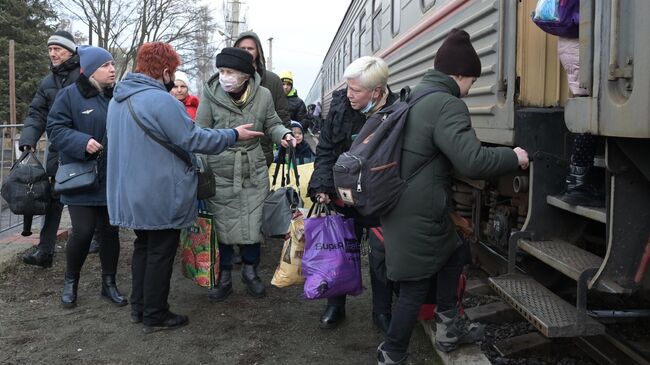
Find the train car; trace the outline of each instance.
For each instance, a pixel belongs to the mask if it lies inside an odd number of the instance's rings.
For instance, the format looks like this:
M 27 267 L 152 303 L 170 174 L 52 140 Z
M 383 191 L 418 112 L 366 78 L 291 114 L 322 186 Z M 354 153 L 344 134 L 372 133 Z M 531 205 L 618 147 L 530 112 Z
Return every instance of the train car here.
M 476 135 L 487 145 L 523 146 L 532 156 L 531 169 L 490 180 L 472 180 L 456 175 L 452 196 L 457 211 L 472 223 L 474 260 L 492 273 L 491 286 L 547 337 L 569 337 L 602 334 L 605 326 L 587 314 L 591 303 L 602 305 L 601 297 L 615 297 L 622 302 L 637 293 L 646 293 L 650 287 L 647 271 L 650 254 L 650 73 L 650 52 L 643 35 L 650 33 L 650 1 L 580 0 L 580 85 L 589 91 L 585 97 L 571 97 L 557 53 L 557 37 L 542 32 L 532 21 L 530 15 L 537 3 L 533 0 L 353 0 L 325 57 L 318 81 L 325 116 L 332 92 L 345 86 L 342 74 L 351 61 L 363 55 L 378 55 L 387 61 L 390 69 L 389 85 L 393 91 L 417 83 L 426 70 L 433 67 L 436 51 L 452 28 L 462 28 L 468 32 L 482 62 L 482 74 L 466 98 Z M 590 133 L 597 136 L 599 151 L 595 164 L 597 180 L 602 182 L 606 206 L 602 209 L 567 204 L 557 197 L 563 192 L 574 133 Z M 557 288 L 559 283 L 569 283 L 575 290 L 572 296 L 558 296 L 551 288 Z

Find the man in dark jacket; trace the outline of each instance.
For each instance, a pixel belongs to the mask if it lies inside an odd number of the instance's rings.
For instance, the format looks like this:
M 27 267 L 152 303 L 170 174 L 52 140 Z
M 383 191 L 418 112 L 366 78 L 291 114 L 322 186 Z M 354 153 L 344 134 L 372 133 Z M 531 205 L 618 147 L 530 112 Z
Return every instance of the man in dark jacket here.
M 283 122 L 285 127 L 290 128 L 291 118 L 288 111 L 287 99 L 282 87 L 282 83 L 277 75 L 271 71 L 266 69 L 265 57 L 261 43 L 257 34 L 249 31 L 241 33 L 235 42 L 234 47 L 242 48 L 250 53 L 253 57 L 253 65 L 258 73 L 261 77 L 261 85 L 269 90 L 272 95 L 276 112 Z M 273 161 L 273 145 L 270 139 L 263 137 L 260 142 L 266 159 L 268 167 Z
M 282 83 L 283 90 L 287 98 L 288 104 L 288 109 L 290 114 L 291 120 L 296 121 L 303 123 L 307 115 L 306 107 L 304 102 L 298 95 L 297 90 L 293 86 L 293 76 L 291 71 L 285 71 L 280 74 L 280 78 Z M 305 127 L 304 123 L 302 127 Z
M 47 116 L 53 104 L 59 90 L 76 82 L 80 74 L 79 57 L 76 53 L 76 47 L 73 36 L 68 32 L 59 29 L 50 37 L 47 42 L 51 74 L 43 78 L 35 95 L 29 107 L 28 114 L 23 127 L 19 144 L 21 151 L 35 149 L 37 142 L 45 131 L 47 123 Z M 43 267 L 51 267 L 56 239 L 56 235 L 59 225 L 63 208 L 58 196 L 54 196 L 43 220 L 39 243 L 36 249 L 23 257 L 23 261 L 27 264 Z M 58 153 L 50 146 L 47 155 L 46 170 L 52 181 L 56 173 L 58 165 Z
M 433 70 L 428 70 L 419 84 L 413 89 L 413 94 L 428 87 L 440 91 L 428 95 L 411 108 L 404 129 L 404 142 L 401 159 L 401 176 L 412 176 L 394 209 L 380 219 L 384 229 L 387 275 L 390 280 L 399 283 L 400 292 L 385 341 L 378 346 L 378 364 L 400 364 L 405 361 L 409 342 L 421 305 L 425 303 L 432 279 L 436 281 L 436 347 L 443 351 L 451 351 L 459 344 L 477 341 L 483 334 L 482 327 L 466 322 L 459 314 L 457 308 L 457 290 L 458 280 L 468 255 L 468 249 L 459 236 L 450 218 L 448 206 L 452 169 L 469 178 L 483 178 L 495 176 L 529 166 L 527 152 L 520 148 L 482 146 L 471 126 L 469 110 L 462 100 L 481 73 L 481 62 L 465 31 L 453 29 L 437 52 Z
M 342 201 L 336 199 L 332 168 L 340 155 L 348 150 L 369 116 L 394 103 L 398 97 L 387 87 L 388 67 L 383 59 L 366 56 L 353 61 L 346 69 L 344 75 L 347 85 L 347 89 L 338 90 L 333 93 L 327 120 L 323 126 L 316 149 L 316 156 L 313 174 L 309 183 L 308 195 L 326 204 L 332 200 L 338 212 L 354 219 L 357 238 L 361 239 L 364 229 L 380 226 L 378 219 L 361 216 L 353 209 L 344 207 Z M 383 257 L 383 247 L 378 240 L 370 240 L 371 250 L 370 263 L 373 310 L 373 322 L 383 332 L 387 331 L 391 316 L 392 286 L 379 271 Z M 326 309 L 320 319 L 320 327 L 324 329 L 334 328 L 344 320 L 345 314 L 346 295 L 329 298 Z

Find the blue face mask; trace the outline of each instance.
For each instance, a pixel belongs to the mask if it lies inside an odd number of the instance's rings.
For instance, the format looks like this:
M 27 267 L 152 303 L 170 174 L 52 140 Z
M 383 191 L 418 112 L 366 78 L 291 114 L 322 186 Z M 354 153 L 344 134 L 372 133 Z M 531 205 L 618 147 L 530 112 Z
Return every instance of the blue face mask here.
M 367 105 L 366 107 L 361 110 L 361 113 L 367 113 L 375 107 L 375 102 L 371 99 Z

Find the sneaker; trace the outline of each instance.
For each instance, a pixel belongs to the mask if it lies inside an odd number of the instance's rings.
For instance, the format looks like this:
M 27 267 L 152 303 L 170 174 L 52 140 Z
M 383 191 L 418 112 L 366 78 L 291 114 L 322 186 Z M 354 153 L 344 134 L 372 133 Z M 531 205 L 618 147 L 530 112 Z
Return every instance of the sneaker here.
M 436 312 L 436 325 L 435 346 L 439 351 L 448 352 L 455 350 L 461 344 L 473 343 L 483 338 L 484 334 L 484 326 L 481 324 L 470 322 L 459 315 L 457 309 L 453 309 L 443 312 Z
M 187 316 L 175 314 L 171 312 L 167 312 L 163 320 L 156 324 L 152 325 L 144 325 L 143 330 L 144 334 L 149 334 L 157 331 L 166 330 L 171 330 L 179 328 L 184 326 L 188 324 L 189 320 Z
M 384 341 L 377 347 L 377 357 L 378 365 L 405 364 L 409 354 L 403 353 L 405 354 L 394 353 L 383 350 Z

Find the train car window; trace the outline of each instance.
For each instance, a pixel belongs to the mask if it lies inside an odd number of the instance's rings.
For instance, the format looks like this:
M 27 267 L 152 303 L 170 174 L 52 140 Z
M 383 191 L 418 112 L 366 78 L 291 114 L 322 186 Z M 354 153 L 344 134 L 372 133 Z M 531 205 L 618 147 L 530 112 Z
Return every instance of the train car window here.
M 420 6 L 423 13 L 428 11 L 429 10 L 435 5 L 436 1 L 437 0 L 420 0 Z
M 392 9 L 391 18 L 391 25 L 392 35 L 394 36 L 398 34 L 400 29 L 401 15 L 401 0 L 391 0 L 391 11 Z
M 366 26 L 365 21 L 366 15 L 365 11 L 360 14 L 359 19 L 359 34 L 358 53 L 358 57 L 360 57 L 364 54 L 363 50 L 364 42 L 364 35 L 366 32 Z
M 372 47 L 372 51 L 375 52 L 380 49 L 381 45 L 381 4 L 379 0 L 375 0 L 374 5 L 378 3 L 380 4 L 379 8 L 373 11 L 372 20 L 372 29 L 371 33 L 372 41 L 371 45 Z

